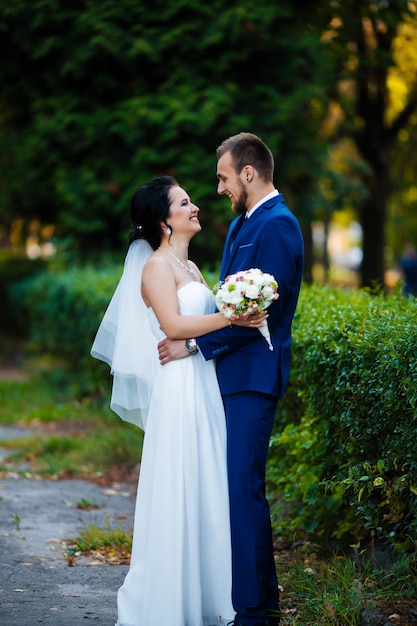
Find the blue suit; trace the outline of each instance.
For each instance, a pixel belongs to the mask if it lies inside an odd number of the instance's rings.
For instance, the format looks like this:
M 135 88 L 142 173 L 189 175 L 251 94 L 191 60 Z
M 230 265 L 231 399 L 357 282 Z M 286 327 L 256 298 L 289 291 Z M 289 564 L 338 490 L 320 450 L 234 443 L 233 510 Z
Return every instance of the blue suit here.
M 303 239 L 298 221 L 285 204 L 283 196 L 279 194 L 258 207 L 250 218 L 241 215 L 232 222 L 226 239 L 220 274 L 221 280 L 239 270 L 258 268 L 273 275 L 277 279 L 279 298 L 268 309 L 268 322 L 273 348 L 272 352 L 257 329 L 233 327 L 214 332 L 198 338 L 198 346 L 206 360 L 215 358 L 219 383 L 225 406 L 228 438 L 228 464 L 232 541 L 233 603 L 236 613 L 236 620 L 245 625 L 274 624 L 274 620 L 267 621 L 267 611 L 278 609 L 278 589 L 272 547 L 272 538 L 269 509 L 265 494 L 265 469 L 269 442 L 278 400 L 284 393 L 288 383 L 291 347 L 291 327 L 302 279 L 303 265 Z

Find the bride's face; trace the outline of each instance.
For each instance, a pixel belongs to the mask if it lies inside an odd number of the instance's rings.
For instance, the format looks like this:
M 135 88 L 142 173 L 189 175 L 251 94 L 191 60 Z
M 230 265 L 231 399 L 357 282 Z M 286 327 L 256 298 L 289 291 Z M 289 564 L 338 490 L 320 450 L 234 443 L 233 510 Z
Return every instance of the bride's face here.
M 169 195 L 170 201 L 170 211 L 168 220 L 167 220 L 174 233 L 188 232 L 194 235 L 202 229 L 198 218 L 199 208 L 193 204 L 185 190 L 178 186 L 175 186 L 170 189 Z

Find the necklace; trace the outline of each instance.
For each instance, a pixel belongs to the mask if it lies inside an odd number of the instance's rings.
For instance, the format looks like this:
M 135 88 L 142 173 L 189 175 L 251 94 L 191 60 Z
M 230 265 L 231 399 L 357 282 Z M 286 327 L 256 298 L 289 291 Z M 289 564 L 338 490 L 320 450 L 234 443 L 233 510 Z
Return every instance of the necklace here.
M 192 275 L 195 276 L 195 273 L 193 269 L 187 266 L 177 257 L 170 251 L 165 248 L 160 247 L 159 249 L 163 251 L 164 251 L 172 256 L 180 266 Z

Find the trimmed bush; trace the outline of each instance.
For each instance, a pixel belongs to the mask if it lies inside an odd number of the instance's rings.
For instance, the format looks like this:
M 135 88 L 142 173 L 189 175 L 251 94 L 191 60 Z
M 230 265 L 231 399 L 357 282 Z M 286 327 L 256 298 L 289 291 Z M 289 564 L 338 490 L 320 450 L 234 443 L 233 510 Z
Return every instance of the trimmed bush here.
M 303 286 L 293 328 L 293 353 L 290 386 L 287 394 L 279 407 L 275 429 L 271 442 L 271 455 L 268 472 L 272 501 L 276 529 L 283 533 L 310 532 L 347 541 L 360 540 L 367 536 L 387 537 L 404 546 L 417 538 L 417 458 L 416 451 L 417 417 L 417 301 L 406 299 L 398 293 L 388 296 L 371 294 L 365 290 L 353 291 L 314 286 Z
M 111 266 L 97 270 L 93 268 L 76 269 L 55 273 L 43 273 L 27 279 L 11 287 L 9 297 L 12 301 L 18 317 L 20 326 L 28 332 L 30 350 L 37 352 L 48 353 L 62 361 L 65 372 L 64 377 L 71 382 L 75 392 L 82 394 L 98 392 L 109 393 L 110 384 L 103 386 L 104 381 L 109 383 L 108 366 L 90 357 L 90 350 L 98 327 L 122 273 L 122 266 Z
M 0 312 L 0 322 L 3 328 L 16 330 L 14 302 L 10 304 L 8 294 L 10 286 L 25 277 L 32 276 L 39 272 L 45 271 L 47 265 L 45 261 L 41 259 L 31 260 L 23 253 L 14 253 L 8 250 L 0 250 L 0 299 L 1 303 Z

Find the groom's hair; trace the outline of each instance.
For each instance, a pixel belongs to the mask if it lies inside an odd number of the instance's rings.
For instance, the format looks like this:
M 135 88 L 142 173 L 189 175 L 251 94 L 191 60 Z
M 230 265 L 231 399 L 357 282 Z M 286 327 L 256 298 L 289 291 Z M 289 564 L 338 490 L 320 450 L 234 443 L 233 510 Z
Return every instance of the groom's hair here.
M 217 159 L 220 159 L 225 153 L 230 151 L 232 164 L 238 175 L 246 165 L 251 165 L 258 173 L 260 177 L 264 182 L 268 183 L 273 181 L 274 165 L 274 159 L 271 151 L 261 139 L 252 133 L 245 132 L 241 132 L 223 141 L 216 151 Z

